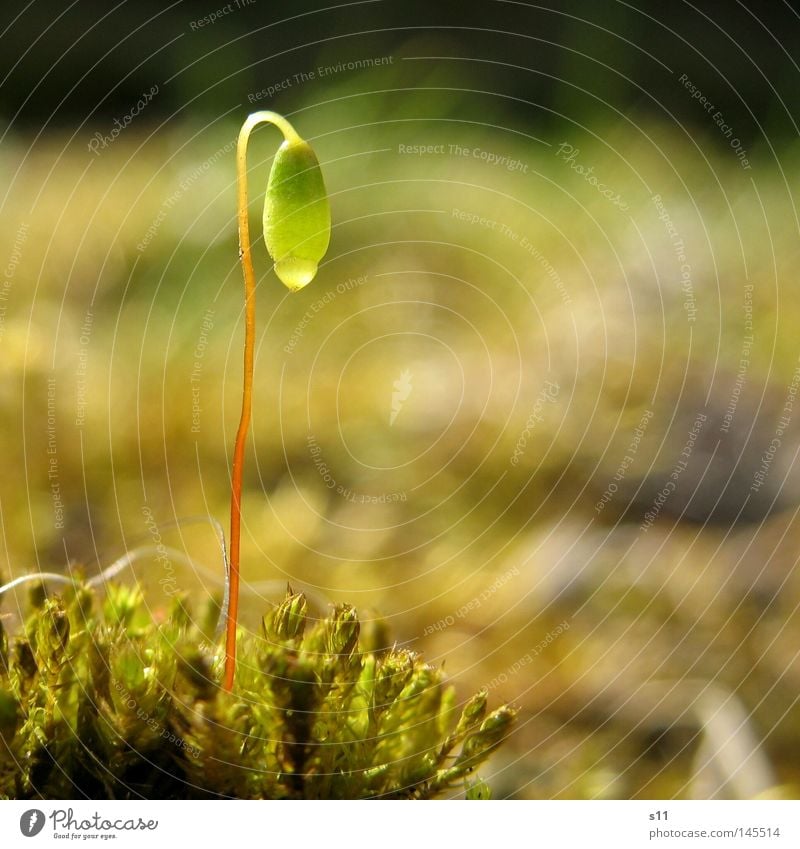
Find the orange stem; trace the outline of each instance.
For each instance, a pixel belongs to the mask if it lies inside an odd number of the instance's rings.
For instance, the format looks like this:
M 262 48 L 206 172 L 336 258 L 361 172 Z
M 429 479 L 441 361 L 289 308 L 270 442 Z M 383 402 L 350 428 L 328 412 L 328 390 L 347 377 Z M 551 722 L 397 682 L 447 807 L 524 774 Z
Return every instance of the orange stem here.
M 239 603 L 241 503 L 242 482 L 245 445 L 251 416 L 255 334 L 255 297 L 256 281 L 252 260 L 249 227 L 246 153 L 250 134 L 257 124 L 268 122 L 277 126 L 287 140 L 294 141 L 299 137 L 289 123 L 282 117 L 272 112 L 259 112 L 248 116 L 239 133 L 236 156 L 237 172 L 237 205 L 240 258 L 243 270 L 245 289 L 245 317 L 244 372 L 241 416 L 235 441 L 232 467 L 229 598 L 227 619 L 223 689 L 231 691 L 234 683 L 236 656 L 236 639 Z

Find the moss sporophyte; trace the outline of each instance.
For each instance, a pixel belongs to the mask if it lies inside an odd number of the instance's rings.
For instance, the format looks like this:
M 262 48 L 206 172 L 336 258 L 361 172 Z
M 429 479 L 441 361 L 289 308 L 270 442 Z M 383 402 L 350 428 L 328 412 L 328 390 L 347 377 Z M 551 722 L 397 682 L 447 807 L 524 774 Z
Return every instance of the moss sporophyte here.
M 234 449 L 232 472 L 229 593 L 226 638 L 226 657 L 223 685 L 230 692 L 234 683 L 239 592 L 241 498 L 244 448 L 251 415 L 255 335 L 255 280 L 249 232 L 247 173 L 247 147 L 252 130 L 261 123 L 271 123 L 282 132 L 284 139 L 274 159 L 268 182 L 263 217 L 264 239 L 278 278 L 292 291 L 298 291 L 311 282 L 329 245 L 331 228 L 330 208 L 318 159 L 309 144 L 302 139 L 286 119 L 274 112 L 262 111 L 249 115 L 240 130 L 237 147 L 237 199 L 240 254 L 245 284 L 245 325 L 243 403 Z

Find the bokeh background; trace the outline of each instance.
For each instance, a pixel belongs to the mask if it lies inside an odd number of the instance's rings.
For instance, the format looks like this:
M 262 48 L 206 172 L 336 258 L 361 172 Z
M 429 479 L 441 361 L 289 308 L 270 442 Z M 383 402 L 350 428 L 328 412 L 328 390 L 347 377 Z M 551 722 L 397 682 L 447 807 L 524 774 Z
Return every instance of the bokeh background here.
M 319 154 L 335 222 L 330 250 L 313 285 L 292 296 L 276 281 L 261 238 L 254 244 L 259 283 L 255 406 L 243 501 L 244 623 L 252 629 L 290 581 L 323 610 L 330 601 L 351 601 L 363 617 L 384 616 L 397 640 L 445 667 L 463 699 L 482 686 L 520 708 L 519 727 L 484 772 L 497 796 L 524 798 L 794 797 L 800 792 L 799 450 L 800 358 L 798 280 L 798 11 L 796 3 L 516 2 L 193 3 L 32 1 L 0 11 L 0 405 L 2 580 L 40 570 L 96 574 L 130 551 L 137 561 L 116 580 L 141 580 L 157 616 L 176 587 L 202 601 L 222 593 L 222 551 L 206 515 L 227 526 L 231 451 L 241 400 L 243 305 L 235 220 L 235 138 L 244 116 L 260 108 L 285 113 Z M 254 134 L 249 154 L 252 221 L 257 222 L 278 133 L 264 127 Z M 9 622 L 25 603 L 25 592 L 2 597 Z M 157 558 L 156 542 L 170 547 L 169 562 Z

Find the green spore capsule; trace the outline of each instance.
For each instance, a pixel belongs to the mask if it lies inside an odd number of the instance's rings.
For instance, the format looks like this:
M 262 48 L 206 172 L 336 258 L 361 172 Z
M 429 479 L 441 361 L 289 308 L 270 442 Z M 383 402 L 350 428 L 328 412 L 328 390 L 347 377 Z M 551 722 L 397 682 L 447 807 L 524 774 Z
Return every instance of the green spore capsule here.
M 275 157 L 269 177 L 263 217 L 265 243 L 268 251 L 275 263 L 275 272 L 282 282 L 293 292 L 307 285 L 316 275 L 318 264 L 326 252 L 330 241 L 331 225 L 330 207 L 318 159 L 308 143 L 298 138 L 282 142 Z

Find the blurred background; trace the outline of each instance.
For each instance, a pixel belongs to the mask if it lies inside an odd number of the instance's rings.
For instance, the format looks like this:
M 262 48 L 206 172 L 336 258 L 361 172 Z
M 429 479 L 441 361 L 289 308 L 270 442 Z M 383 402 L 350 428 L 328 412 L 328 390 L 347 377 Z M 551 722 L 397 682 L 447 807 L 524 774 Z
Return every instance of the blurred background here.
M 798 280 L 798 9 L 796 3 L 498 2 L 210 3 L 32 3 L 0 10 L 0 406 L 2 581 L 40 570 L 96 574 L 129 551 L 137 562 L 117 580 L 142 580 L 156 614 L 176 589 L 202 599 L 220 597 L 223 557 L 209 515 L 228 528 L 230 457 L 241 404 L 243 302 L 235 219 L 235 139 L 244 116 L 259 109 L 279 110 L 313 145 L 323 166 L 334 220 L 331 248 L 312 286 L 292 296 L 277 281 L 260 237 L 253 246 L 259 281 L 255 400 L 243 502 L 244 623 L 253 630 L 290 581 L 323 610 L 330 601 L 352 601 L 363 617 L 384 616 L 397 640 L 446 668 L 462 700 L 480 686 L 522 710 L 515 734 L 485 770 L 496 796 L 524 798 L 743 798 L 800 794 L 800 579 L 795 568 L 800 550 L 800 357 Z M 249 156 L 253 231 L 279 133 L 266 126 L 253 134 Z M 12 618 L 26 598 L 4 596 L 2 612 Z

